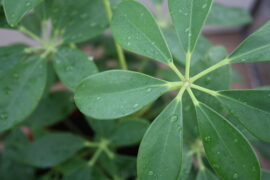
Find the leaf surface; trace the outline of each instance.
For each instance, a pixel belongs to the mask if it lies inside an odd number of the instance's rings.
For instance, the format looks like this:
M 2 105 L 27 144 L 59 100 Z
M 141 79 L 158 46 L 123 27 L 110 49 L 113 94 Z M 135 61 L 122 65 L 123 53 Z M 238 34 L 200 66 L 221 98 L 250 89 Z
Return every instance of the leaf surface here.
M 160 115 L 156 118 L 147 131 L 144 136 L 140 146 L 137 160 L 137 164 L 138 178 L 145 180 L 168 179 L 178 179 L 181 168 L 182 160 L 183 137 L 182 125 L 183 127 L 182 116 L 182 102 L 177 99 L 175 99 L 166 107 Z

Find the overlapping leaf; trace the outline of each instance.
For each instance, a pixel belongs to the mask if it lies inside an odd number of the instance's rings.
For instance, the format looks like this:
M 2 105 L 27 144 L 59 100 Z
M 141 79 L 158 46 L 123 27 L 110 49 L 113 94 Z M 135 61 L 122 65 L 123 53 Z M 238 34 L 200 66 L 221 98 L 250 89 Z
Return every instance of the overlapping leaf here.
M 125 116 L 135 112 L 139 110 L 156 99 L 161 95 L 170 89 L 168 82 L 161 80 L 139 73 L 130 71 L 113 70 L 100 73 L 93 75 L 86 79 L 82 81 L 76 90 L 75 95 L 75 101 L 80 110 L 85 114 L 94 118 L 99 119 L 113 119 Z
M 183 125 L 182 118 L 182 103 L 178 98 L 172 101 L 154 121 L 150 126 L 145 135 L 141 143 L 138 156 L 137 163 L 138 178 L 144 180 L 167 179 L 178 179 L 180 175 L 182 159 L 183 137 L 183 133 L 182 129 Z

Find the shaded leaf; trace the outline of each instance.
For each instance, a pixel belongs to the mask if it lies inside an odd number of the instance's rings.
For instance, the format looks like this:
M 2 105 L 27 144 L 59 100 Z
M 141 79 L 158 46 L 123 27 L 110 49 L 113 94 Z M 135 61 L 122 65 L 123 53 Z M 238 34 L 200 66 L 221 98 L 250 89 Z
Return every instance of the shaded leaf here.
M 72 90 L 75 90 L 76 86 L 80 83 L 80 81 L 89 76 L 98 72 L 98 70 L 92 59 L 86 54 L 84 52 L 77 49 L 65 48 L 61 48 L 55 53 L 54 58 L 54 67 L 60 79 L 66 86 Z
M 113 119 L 126 116 L 137 111 L 142 108 L 156 99 L 162 94 L 169 90 L 169 86 L 168 82 L 151 77 L 140 73 L 129 71 L 115 70 L 111 70 L 93 75 L 83 80 L 77 88 L 75 94 L 75 101 L 80 110 L 85 114 L 94 118 L 99 119 Z
M 182 145 L 183 141 L 182 136 L 182 102 L 178 99 L 174 99 L 165 109 L 154 121 L 149 128 L 145 134 L 141 143 L 139 151 L 137 160 L 138 176 L 139 179 L 147 180 L 162 179 L 178 179 L 181 167 L 182 159 Z
M 113 34 L 117 41 L 121 45 L 126 49 L 132 52 L 134 52 L 167 64 L 172 62 L 172 57 L 167 45 L 161 32 L 151 13 L 141 4 L 132 0 L 128 1 L 125 1 L 119 4 L 114 13 L 111 26 Z

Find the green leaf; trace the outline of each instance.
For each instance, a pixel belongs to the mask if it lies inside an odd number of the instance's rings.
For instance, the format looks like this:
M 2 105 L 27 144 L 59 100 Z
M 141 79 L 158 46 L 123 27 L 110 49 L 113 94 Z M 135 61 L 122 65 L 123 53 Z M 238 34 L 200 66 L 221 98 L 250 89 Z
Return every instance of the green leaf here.
M 161 32 L 151 13 L 141 4 L 132 0 L 128 1 L 123 1 L 116 9 L 113 17 L 111 26 L 113 34 L 117 41 L 124 48 L 132 52 L 134 52 L 159 61 L 167 64 L 172 62 L 172 57 L 167 45 Z
M 230 124 L 228 120 L 221 116 L 205 104 L 199 103 L 196 107 L 197 117 L 199 129 L 208 161 L 219 176 L 224 180 L 240 179 L 247 180 L 260 180 L 260 167 L 258 161 L 254 152 L 248 142 L 240 132 Z
M 26 120 L 25 124 L 30 126 L 33 128 L 40 128 L 55 124 L 56 123 L 61 120 L 62 120 L 68 115 L 75 109 L 73 101 L 73 94 L 68 92 L 62 91 L 58 91 L 60 92 L 53 92 L 49 94 L 43 99 L 42 100 L 37 108 L 31 116 Z
M 45 136 L 41 137 L 41 138 L 36 140 L 31 144 L 29 145 L 27 153 L 24 158 L 26 162 L 27 163 L 34 166 L 43 168 L 55 166 L 63 162 L 72 156 L 77 152 L 84 147 L 84 140 L 80 137 L 67 133 L 52 133 L 52 134 Z
M 98 72 L 98 70 L 96 66 L 90 57 L 82 51 L 81 51 L 77 49 L 64 48 L 60 48 L 62 49 L 58 50 L 54 57 L 54 67 L 60 79 L 66 86 L 72 90 L 75 90 L 76 86 L 80 83 L 80 81 L 89 76 Z
M 251 35 L 238 46 L 228 58 L 229 61 L 233 63 L 240 62 L 259 62 L 270 61 L 270 38 L 269 40 L 270 34 L 270 22 L 268 22 L 258 30 L 254 33 Z
M 270 171 L 263 170 L 262 173 L 262 179 L 260 180 L 269 180 L 270 178 Z
M 0 51 L 0 95 L 1 99 L 0 104 L 0 123 L 1 121 L 0 131 L 8 129 L 24 120 L 36 108 L 45 88 L 46 84 L 47 71 L 45 61 L 39 57 L 35 56 L 28 58 L 23 58 L 26 56 L 21 52 L 17 52 L 14 54 L 7 55 L 9 53 Z M 12 47 L 11 53 L 14 49 Z M 6 48 L 1 49 L 4 51 Z M 2 53 L 6 55 L 2 56 Z
M 3 4 L 7 20 L 9 24 L 13 26 L 17 24 L 26 13 L 27 13 L 41 2 L 43 0 L 3 0 Z
M 196 45 L 198 39 L 202 30 L 203 25 L 204 25 L 209 13 L 212 4 L 212 0 L 169 0 L 169 7 L 171 16 L 178 35 L 179 40 L 186 53 L 192 53 Z
M 192 165 L 193 157 L 191 153 L 185 149 L 184 148 L 182 159 L 183 157 L 182 161 L 182 165 L 178 180 L 187 180 L 192 167 Z
M 200 170 L 196 178 L 196 180 L 218 180 L 218 179 L 211 171 L 207 169 L 202 169 L 204 170 Z
M 182 103 L 178 98 L 172 101 L 154 121 L 150 126 L 144 136 L 140 146 L 137 160 L 138 178 L 143 180 L 170 179 L 178 179 L 181 168 L 182 158 L 183 138 L 182 123 Z
M 217 97 L 230 111 L 234 116 L 238 117 L 238 121 L 245 127 L 254 135 L 260 139 L 265 141 L 270 142 L 269 130 L 270 128 L 270 91 L 268 90 L 233 90 L 229 91 L 221 91 Z
M 250 23 L 252 19 L 248 11 L 244 9 L 236 7 L 233 7 L 218 3 L 213 3 L 213 6 L 211 10 L 208 18 L 206 24 L 211 25 L 223 26 L 228 27 L 241 26 Z
M 63 179 L 65 180 L 88 180 L 92 179 L 92 168 L 86 164 L 85 165 L 81 167 L 74 172 L 68 176 Z
M 76 43 L 84 41 L 94 37 L 98 35 L 104 31 L 108 25 L 108 21 L 105 10 L 103 6 L 102 1 L 98 0 L 90 0 L 92 1 L 84 0 L 58 0 L 53 2 L 51 13 L 52 21 L 55 29 L 59 31 L 64 31 L 62 36 L 65 42 L 76 42 Z
M 1 5 L 1 1 L 0 4 L 0 27 L 3 28 L 9 28 L 9 26 L 6 19 L 3 7 Z
M 110 141 L 114 144 L 118 146 L 126 146 L 134 144 L 139 143 L 143 136 L 145 132 L 148 127 L 149 123 L 145 120 L 140 119 L 136 118 L 137 119 L 133 118 L 134 119 L 126 119 L 122 120 L 118 123 L 109 137 Z
M 75 93 L 75 100 L 76 104 L 83 113 L 88 116 L 98 119 L 114 119 L 126 116 L 135 112 L 141 109 L 156 99 L 170 88 L 168 82 L 151 77 L 140 73 L 129 71 L 116 70 L 112 70 L 96 74 L 89 77 L 82 81 L 78 86 Z

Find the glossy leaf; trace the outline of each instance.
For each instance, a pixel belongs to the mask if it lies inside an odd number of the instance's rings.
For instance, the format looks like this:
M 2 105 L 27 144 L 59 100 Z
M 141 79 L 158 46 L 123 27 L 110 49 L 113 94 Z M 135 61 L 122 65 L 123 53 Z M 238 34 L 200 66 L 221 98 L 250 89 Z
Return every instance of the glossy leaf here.
M 217 97 L 230 111 L 234 115 L 237 117 L 239 122 L 245 127 L 254 135 L 260 139 L 265 141 L 270 142 L 269 130 L 270 128 L 270 91 L 268 90 L 233 90 L 229 91 L 221 91 Z
M 196 178 L 196 180 L 217 180 L 220 179 L 216 177 L 210 170 L 206 169 L 202 170 L 200 170 Z
M 118 146 L 125 146 L 134 144 L 139 143 L 143 136 L 149 124 L 148 123 L 146 120 L 138 119 L 134 119 L 125 119 L 119 122 L 114 129 L 111 134 L 109 138 L 113 144 L 117 145 Z
M 27 13 L 42 1 L 43 0 L 3 0 L 3 4 L 7 20 L 10 25 L 16 25 L 26 13 Z
M 129 71 L 115 70 L 100 73 L 93 75 L 86 79 L 82 81 L 76 90 L 75 95 L 75 101 L 80 110 L 85 114 L 94 118 L 99 119 L 113 119 L 126 116 L 137 111 L 142 108 L 156 99 L 162 94 L 166 92 L 169 88 L 168 83 L 165 81 L 154 78 L 140 73 Z
M 74 0 L 58 0 L 53 2 L 51 10 L 51 15 L 53 24 L 56 31 L 63 31 L 62 35 L 65 42 L 81 42 L 87 40 L 96 36 L 103 32 L 106 28 L 108 24 L 107 16 L 105 10 L 103 6 L 102 1 L 98 0 L 90 0 L 92 1 L 84 0 L 76 0 L 76 4 Z
M 239 26 L 244 25 L 250 23 L 252 19 L 251 16 L 247 10 L 241 8 L 229 6 L 223 4 L 217 3 L 213 3 L 213 6 L 211 10 L 208 18 L 206 23 L 209 25 L 221 26 L 230 27 Z
M 1 99 L 0 104 L 0 131 L 8 129 L 24 120 L 36 107 L 43 93 L 46 83 L 46 65 L 44 60 L 36 56 L 28 58 L 24 58 L 25 55 L 22 53 L 16 53 L 6 57 L 1 55 L 0 62 L 0 95 Z
M 78 151 L 84 147 L 84 140 L 81 138 L 68 133 L 51 133 L 51 134 L 44 136 L 39 139 L 35 140 L 28 148 L 27 154 L 26 155 L 24 159 L 29 164 L 38 167 L 42 167 L 42 168 L 55 166 L 63 162 L 72 156 Z
M 91 57 L 90 57 L 82 51 L 76 49 L 66 48 L 60 48 L 62 49 L 58 50 L 54 57 L 54 66 L 57 73 L 60 79 L 66 86 L 72 90 L 75 90 L 76 86 L 80 83 L 80 81 L 89 76 L 98 72 L 97 68 L 93 61 Z
M 75 109 L 73 99 L 73 94 L 68 92 L 60 91 L 56 92 L 54 92 L 49 94 L 43 99 L 41 101 L 37 108 L 31 116 L 27 119 L 25 123 L 33 128 L 40 128 L 55 124 L 56 123 L 63 119 L 71 113 Z
M 154 121 L 149 128 L 145 134 L 141 143 L 139 151 L 137 160 L 137 164 L 138 178 L 144 180 L 167 179 L 178 179 L 181 168 L 182 158 L 183 139 L 182 135 L 182 102 L 177 99 L 172 101 Z
M 132 52 L 134 52 L 145 56 L 162 62 L 167 64 L 172 62 L 172 57 L 167 45 L 162 34 L 151 13 L 141 4 L 132 0 L 128 1 L 125 1 L 118 6 L 115 11 L 113 17 L 111 26 L 113 34 L 117 41 L 119 43 L 126 49 Z
M 270 38 L 269 40 L 270 34 L 270 22 L 269 22 L 252 34 L 238 46 L 228 58 L 229 58 L 230 62 L 236 63 L 237 62 L 259 62 L 270 61 Z
M 196 108 L 197 117 L 201 138 L 203 139 L 203 143 L 206 155 L 208 160 L 212 167 L 220 177 L 224 180 L 230 180 L 234 179 L 245 180 L 260 180 L 260 167 L 257 159 L 255 153 L 250 145 L 241 133 L 229 123 L 229 121 L 204 104 L 200 103 Z
M 204 25 L 207 18 L 212 5 L 212 0 L 169 0 L 169 6 L 170 12 L 176 31 L 178 35 L 179 40 L 183 47 L 186 53 L 188 53 L 186 52 L 192 53 L 196 45 L 198 39 L 202 30 L 203 25 Z

